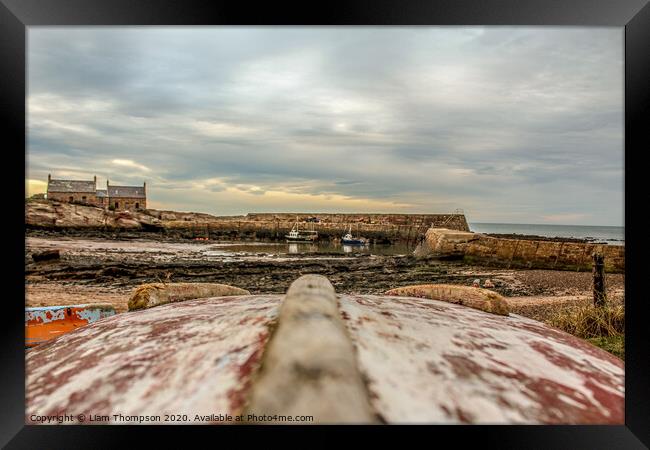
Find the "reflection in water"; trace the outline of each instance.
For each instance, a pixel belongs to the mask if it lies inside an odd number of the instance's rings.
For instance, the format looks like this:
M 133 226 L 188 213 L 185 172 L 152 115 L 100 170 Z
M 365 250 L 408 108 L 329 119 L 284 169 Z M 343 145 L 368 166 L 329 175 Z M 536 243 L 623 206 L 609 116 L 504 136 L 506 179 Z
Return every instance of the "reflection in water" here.
M 313 253 L 318 251 L 318 246 L 314 244 L 304 243 L 288 243 L 288 253 L 292 254 L 305 253 Z
M 294 254 L 310 254 L 314 253 L 323 254 L 361 254 L 384 255 L 404 255 L 412 253 L 414 246 L 408 246 L 402 243 L 393 245 L 373 244 L 362 246 L 343 245 L 337 242 L 299 243 L 246 242 L 221 242 L 213 247 L 212 250 L 228 253 L 251 253 L 258 254 L 263 253 L 269 255 Z
M 288 249 L 288 251 L 278 247 L 274 248 L 273 253 L 277 254 L 286 252 L 290 254 L 307 254 L 311 253 L 328 254 L 347 254 L 345 255 L 358 254 L 391 255 L 404 254 L 410 254 L 414 249 L 404 244 L 390 245 L 373 244 L 369 245 L 346 245 L 336 242 L 320 242 L 318 243 L 288 243 L 284 249 Z

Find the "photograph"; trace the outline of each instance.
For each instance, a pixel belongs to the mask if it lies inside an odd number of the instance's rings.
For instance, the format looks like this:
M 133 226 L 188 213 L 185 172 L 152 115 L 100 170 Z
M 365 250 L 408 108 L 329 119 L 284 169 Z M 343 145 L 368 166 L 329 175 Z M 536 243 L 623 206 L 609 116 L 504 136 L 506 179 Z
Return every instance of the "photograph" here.
M 625 425 L 625 268 L 625 120 L 626 34 L 623 26 L 450 25 L 394 26 L 167 26 L 29 25 L 25 32 L 25 196 L 24 200 L 25 378 L 25 425 L 248 425 L 303 424 Z

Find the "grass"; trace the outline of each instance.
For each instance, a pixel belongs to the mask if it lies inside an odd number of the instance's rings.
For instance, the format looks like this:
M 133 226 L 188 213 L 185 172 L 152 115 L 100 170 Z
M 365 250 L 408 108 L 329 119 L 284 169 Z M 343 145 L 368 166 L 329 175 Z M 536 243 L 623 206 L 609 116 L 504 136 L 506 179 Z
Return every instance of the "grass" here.
M 583 339 L 587 340 L 593 344 L 623 359 L 624 354 L 625 313 L 623 304 L 608 304 L 602 307 L 596 307 L 592 304 L 585 304 L 561 309 L 551 315 L 547 321 L 550 325 Z
M 625 339 L 624 335 L 617 335 L 613 336 L 594 338 L 588 339 L 589 342 L 618 357 L 624 360 L 625 354 Z
M 613 336 L 625 333 L 625 317 L 623 305 L 607 305 L 603 307 L 596 307 L 592 304 L 587 304 L 571 307 L 553 314 L 549 319 L 549 323 L 556 327 L 576 336 L 586 339 L 593 338 Z

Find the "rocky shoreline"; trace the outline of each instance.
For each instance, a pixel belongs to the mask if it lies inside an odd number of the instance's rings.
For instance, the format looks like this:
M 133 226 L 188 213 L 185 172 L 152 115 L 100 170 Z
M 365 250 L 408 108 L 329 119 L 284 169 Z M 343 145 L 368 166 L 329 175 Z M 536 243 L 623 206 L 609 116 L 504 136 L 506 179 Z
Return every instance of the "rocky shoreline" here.
M 588 239 L 575 238 L 559 237 L 550 237 L 535 235 L 527 235 L 515 233 L 481 233 L 485 235 L 498 238 L 540 241 L 564 242 L 581 243 L 586 243 L 591 241 Z
M 419 262 L 412 256 L 377 256 L 361 255 L 349 257 L 297 256 L 274 258 L 203 262 L 197 261 L 155 261 L 144 255 L 141 259 L 131 253 L 120 261 L 104 262 L 101 257 L 67 258 L 63 261 L 32 263 L 26 265 L 26 278 L 29 282 L 42 281 L 52 281 L 73 283 L 124 286 L 136 286 L 142 283 L 167 280 L 177 282 L 197 281 L 230 284 L 247 289 L 254 293 L 283 293 L 297 276 L 308 273 L 326 275 L 340 292 L 380 293 L 394 286 L 427 282 L 471 283 L 475 272 L 460 264 L 448 263 Z
M 522 240 L 541 241 L 575 243 L 599 243 L 611 245 L 615 242 L 617 246 L 619 242 L 623 243 L 623 240 L 613 239 L 606 241 L 596 238 L 582 238 L 562 237 L 558 236 L 554 237 L 550 237 L 537 235 L 529 235 L 514 233 L 481 233 L 488 236 L 505 239 L 515 239 Z
M 140 284 L 154 282 L 213 282 L 234 285 L 258 294 L 285 292 L 291 282 L 301 275 L 310 273 L 325 275 L 340 293 L 379 294 L 389 289 L 407 285 L 434 283 L 450 283 L 470 286 L 477 277 L 482 283 L 489 278 L 494 285 L 494 290 L 506 297 L 588 295 L 591 288 L 591 272 L 503 269 L 467 264 L 461 261 L 434 259 L 419 259 L 409 255 L 386 256 L 362 254 L 343 255 L 321 254 L 267 255 L 255 253 L 253 245 L 249 254 L 214 252 L 210 243 L 197 243 L 184 240 L 132 240 L 71 238 L 63 236 L 56 238 L 30 235 L 26 242 L 25 267 L 29 306 L 40 306 L 69 303 L 69 298 L 94 302 L 104 300 L 115 303 L 118 309 L 123 311 L 131 291 Z M 60 258 L 35 262 L 33 256 L 35 252 L 49 251 L 54 248 L 60 250 Z M 623 291 L 624 274 L 608 274 L 608 288 Z M 208 256 L 213 252 L 218 256 Z

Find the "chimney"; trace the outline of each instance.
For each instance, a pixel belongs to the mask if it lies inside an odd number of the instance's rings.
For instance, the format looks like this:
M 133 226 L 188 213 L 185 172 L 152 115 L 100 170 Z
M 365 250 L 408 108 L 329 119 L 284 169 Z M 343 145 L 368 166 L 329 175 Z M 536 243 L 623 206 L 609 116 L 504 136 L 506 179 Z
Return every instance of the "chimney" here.
M 48 185 L 50 183 L 51 179 L 51 174 L 48 174 Z
M 98 177 L 94 176 L 94 188 L 97 189 L 96 183 L 97 185 L 97 178 Z
M 145 196 L 146 196 L 146 182 L 147 181 L 143 182 L 143 188 Z

